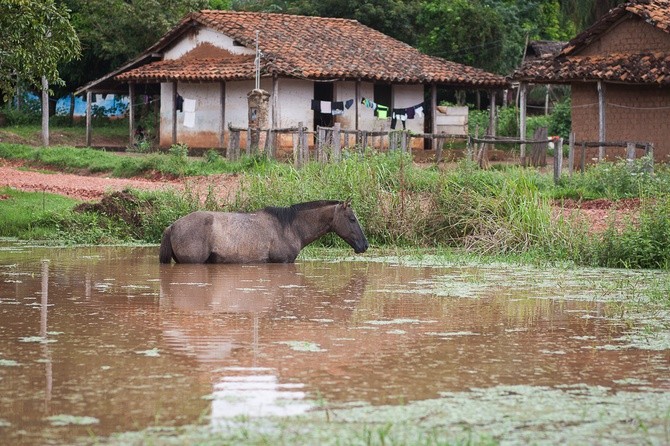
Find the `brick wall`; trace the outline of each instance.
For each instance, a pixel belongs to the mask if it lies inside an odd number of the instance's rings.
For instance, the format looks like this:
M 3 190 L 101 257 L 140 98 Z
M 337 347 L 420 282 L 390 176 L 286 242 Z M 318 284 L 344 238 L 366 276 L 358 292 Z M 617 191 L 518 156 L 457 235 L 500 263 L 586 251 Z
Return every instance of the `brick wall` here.
M 606 112 L 606 141 L 622 141 L 653 142 L 656 161 L 670 162 L 670 89 L 666 88 L 612 84 L 605 84 Z M 597 87 L 595 83 L 572 84 L 572 128 L 577 141 L 598 141 L 599 137 Z M 625 149 L 608 150 L 608 158 L 625 156 Z M 597 158 L 597 149 L 588 150 L 587 159 Z
M 583 56 L 608 54 L 617 53 L 636 53 L 660 51 L 663 52 L 670 52 L 670 34 L 664 32 L 638 18 L 630 18 L 614 26 L 602 35 L 601 38 L 582 50 L 579 54 Z

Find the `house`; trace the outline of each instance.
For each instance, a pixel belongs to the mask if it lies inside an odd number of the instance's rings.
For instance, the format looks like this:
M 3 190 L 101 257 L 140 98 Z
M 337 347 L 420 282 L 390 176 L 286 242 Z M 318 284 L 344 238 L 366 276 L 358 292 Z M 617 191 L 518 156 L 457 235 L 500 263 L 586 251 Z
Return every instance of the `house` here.
M 570 84 L 572 99 L 572 130 L 577 141 L 600 142 L 628 142 L 653 143 L 655 161 L 670 161 L 670 128 L 667 117 L 670 107 L 670 0 L 640 0 L 627 2 L 612 9 L 594 24 L 567 43 L 559 53 L 527 61 L 512 76 L 513 80 L 521 82 L 522 104 L 524 87 L 528 84 Z M 595 147 L 587 158 L 603 158 L 605 151 Z M 622 151 L 608 150 L 607 155 L 622 156 Z
M 160 145 L 164 147 L 180 141 L 194 148 L 226 147 L 229 127 L 245 128 L 249 125 L 247 95 L 255 87 L 256 75 L 260 74 L 259 87 L 270 94 L 267 127 L 274 129 L 296 127 L 300 122 L 310 130 L 338 122 L 343 129 L 376 131 L 387 130 L 394 124 L 401 129 L 402 119 L 392 120 L 393 111 L 405 119 L 406 128 L 418 133 L 435 131 L 436 87 L 460 89 L 484 90 L 494 99 L 496 91 L 507 87 L 508 80 L 501 76 L 425 54 L 408 45 L 352 20 L 267 13 L 204 10 L 190 14 L 135 60 L 77 90 L 77 94 L 126 90 L 132 98 L 141 93 L 156 94 L 160 97 Z M 375 105 L 388 107 L 388 115 L 380 108 Z M 256 67 L 256 53 L 260 61 Z

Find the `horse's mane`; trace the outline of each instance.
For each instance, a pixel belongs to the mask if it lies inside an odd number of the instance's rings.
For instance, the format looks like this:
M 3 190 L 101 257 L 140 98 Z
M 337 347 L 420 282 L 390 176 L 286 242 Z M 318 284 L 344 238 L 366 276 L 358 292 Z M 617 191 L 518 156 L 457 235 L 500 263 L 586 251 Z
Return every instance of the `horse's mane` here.
M 290 225 L 295 219 L 299 212 L 342 203 L 342 201 L 332 200 L 316 200 L 318 201 L 313 201 L 295 204 L 288 207 L 277 207 L 269 206 L 262 209 L 262 211 L 274 216 L 282 226 Z

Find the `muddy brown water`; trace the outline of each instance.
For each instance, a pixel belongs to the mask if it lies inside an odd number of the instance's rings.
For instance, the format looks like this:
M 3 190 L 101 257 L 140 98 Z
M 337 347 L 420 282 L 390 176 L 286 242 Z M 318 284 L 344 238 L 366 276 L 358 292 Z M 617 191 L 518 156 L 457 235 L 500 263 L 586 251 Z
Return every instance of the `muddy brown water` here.
M 69 442 L 80 436 L 102 436 L 154 426 L 212 423 L 238 415 L 254 416 L 299 414 L 323 404 L 345 406 L 353 402 L 391 405 L 439 397 L 439 393 L 514 384 L 552 386 L 580 383 L 618 389 L 670 390 L 669 351 L 617 347 L 632 324 L 618 317 L 617 284 L 647 280 L 632 273 L 593 269 L 559 276 L 504 266 L 426 266 L 372 259 L 353 261 L 301 261 L 293 265 L 158 265 L 156 247 L 41 248 L 0 243 L 0 440 L 4 443 L 40 444 Z

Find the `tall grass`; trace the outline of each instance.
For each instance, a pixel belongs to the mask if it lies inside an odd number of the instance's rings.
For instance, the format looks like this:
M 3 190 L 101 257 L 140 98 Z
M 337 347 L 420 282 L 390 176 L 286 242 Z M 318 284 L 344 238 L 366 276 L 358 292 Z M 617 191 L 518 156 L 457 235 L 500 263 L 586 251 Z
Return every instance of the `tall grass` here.
M 221 204 L 215 199 L 216 189 L 212 189 L 210 199 L 203 201 L 196 194 L 184 193 L 126 191 L 109 195 L 98 205 L 80 208 L 76 211 L 36 214 L 30 222 L 17 223 L 19 227 L 35 226 L 55 230 L 59 237 L 78 243 L 109 243 L 121 241 L 158 242 L 164 228 L 183 215 L 197 209 L 232 211 L 251 211 L 267 206 L 284 206 L 305 201 L 325 199 L 351 200 L 371 244 L 378 247 L 454 249 L 489 255 L 530 255 L 549 260 L 569 260 L 581 265 L 644 268 L 670 268 L 670 173 L 659 165 L 652 174 L 642 160 L 632 166 L 625 163 L 606 163 L 588 169 L 585 175 L 564 178 L 558 187 L 554 186 L 551 176 L 534 170 L 515 167 L 486 171 L 464 161 L 452 169 L 420 168 L 413 164 L 409 156 L 398 153 L 345 153 L 339 164 L 309 163 L 301 168 L 260 158 L 249 158 L 236 165 L 242 172 L 241 188 L 233 201 Z M 614 224 L 603 233 L 593 233 L 586 223 L 553 217 L 552 200 L 565 196 L 619 198 L 632 197 L 641 198 L 642 206 L 635 220 L 626 225 Z M 184 172 L 189 170 L 190 160 L 181 154 L 163 155 L 164 162 L 181 163 Z M 321 246 L 346 246 L 336 236 L 321 239 Z M 202 162 L 212 164 L 226 161 L 209 154 Z M 12 225 L 5 235 L 20 234 L 20 228 Z

